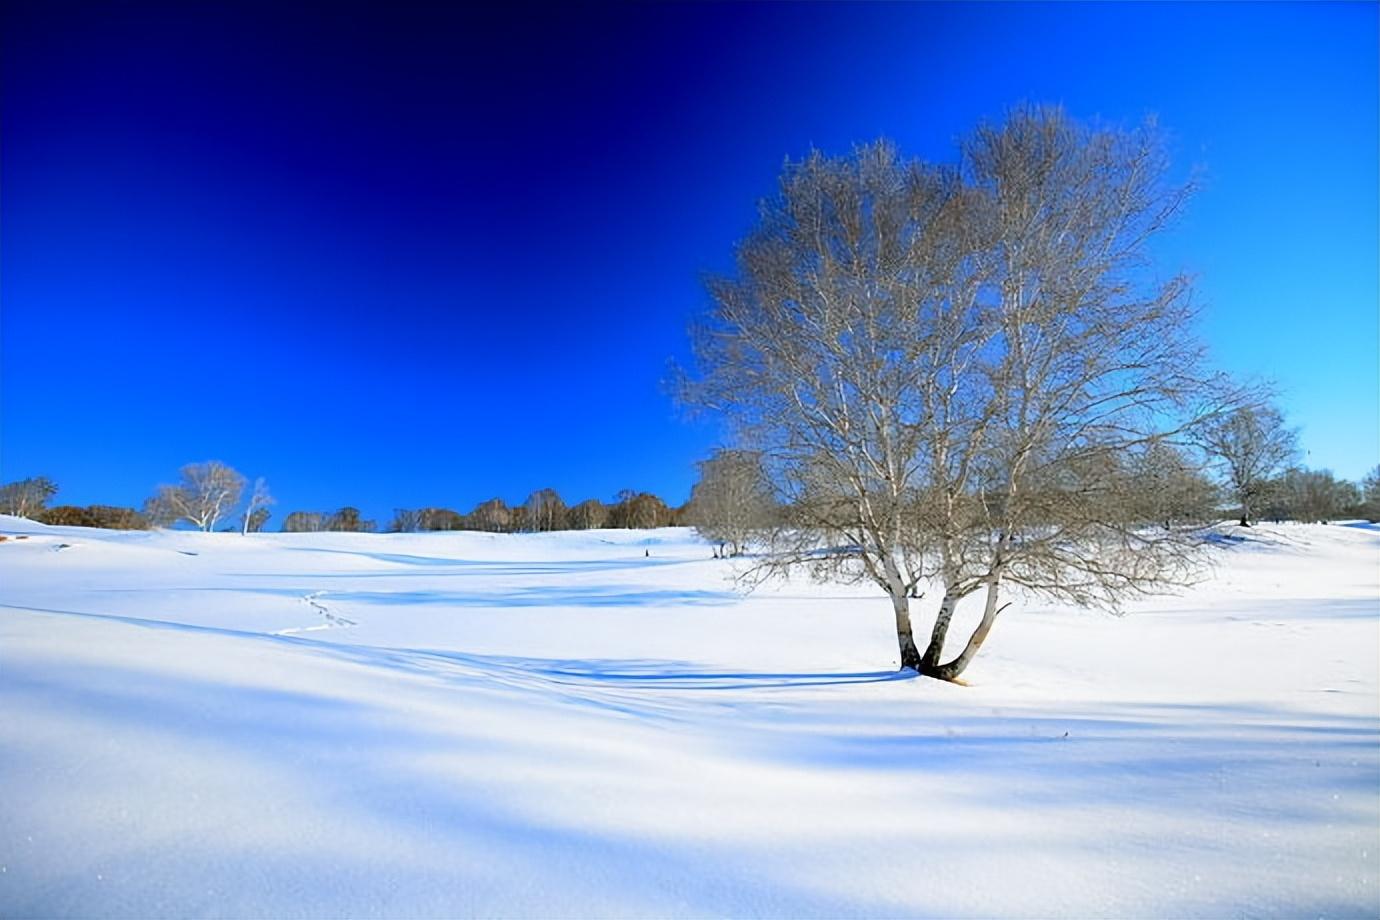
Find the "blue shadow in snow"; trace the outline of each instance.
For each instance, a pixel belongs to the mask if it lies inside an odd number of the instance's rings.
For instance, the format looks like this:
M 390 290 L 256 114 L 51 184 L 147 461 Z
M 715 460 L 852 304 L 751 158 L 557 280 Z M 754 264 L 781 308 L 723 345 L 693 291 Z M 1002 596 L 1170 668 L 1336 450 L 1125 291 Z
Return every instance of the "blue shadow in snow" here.
M 380 592 L 362 591 L 329 591 L 328 596 L 332 600 L 373 604 L 396 604 L 474 607 L 534 607 L 549 606 L 606 607 L 727 605 L 738 601 L 737 595 L 729 591 L 639 589 L 630 586 L 548 587 L 535 586 L 516 588 L 495 592 L 425 591 Z
M 291 552 L 350 556 L 395 565 L 412 567 L 476 569 L 496 574 L 532 575 L 565 573 L 575 571 L 608 571 L 676 565 L 700 561 L 695 558 L 665 557 L 649 557 L 632 554 L 625 558 L 576 559 L 544 561 L 530 560 L 483 560 L 311 547 L 290 547 L 284 548 Z M 394 577 L 416 574 L 404 570 L 395 572 L 313 573 L 311 577 Z M 242 577 L 262 577 L 272 573 L 233 573 Z M 644 548 L 639 545 L 631 549 Z
M 342 644 L 294 635 L 280 635 L 146 618 L 5 604 L 1 608 L 31 613 L 107 621 L 149 629 L 223 636 L 306 647 L 321 654 L 375 667 L 461 679 L 476 684 L 493 678 L 510 685 L 515 675 L 546 684 L 709 690 L 822 686 L 912 680 L 918 676 L 912 671 L 814 672 L 758 672 L 706 670 L 684 661 L 653 659 L 554 659 Z

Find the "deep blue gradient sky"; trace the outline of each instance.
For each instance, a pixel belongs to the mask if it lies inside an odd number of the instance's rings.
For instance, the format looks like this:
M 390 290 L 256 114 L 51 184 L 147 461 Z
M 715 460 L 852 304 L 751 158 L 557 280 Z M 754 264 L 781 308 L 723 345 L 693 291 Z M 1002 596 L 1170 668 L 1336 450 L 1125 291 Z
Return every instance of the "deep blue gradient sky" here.
M 356 6 L 71 5 L 8 3 L 3 20 L 3 132 L 0 136 L 0 480 L 47 474 L 61 483 L 60 502 L 136 504 L 186 462 L 216 458 L 269 480 L 284 512 L 355 504 L 384 520 L 394 506 L 444 505 L 464 510 L 495 494 L 515 503 L 536 487 L 553 486 L 570 502 L 635 487 L 683 501 L 715 430 L 683 422 L 660 387 L 670 358 L 684 356 L 686 319 L 706 306 L 700 273 L 724 268 L 787 157 L 889 135 L 909 154 L 950 159 L 956 137 L 1020 100 L 1063 103 L 1074 115 L 1131 123 L 1152 112 L 1172 134 L 1177 169 L 1202 168 L 1206 184 L 1173 237 L 1158 248 L 1166 268 L 1197 272 L 1206 338 L 1227 370 L 1277 379 L 1312 464 L 1357 478 L 1380 459 L 1377 350 L 1377 5 L 1369 4 L 623 6 L 495 12 Z

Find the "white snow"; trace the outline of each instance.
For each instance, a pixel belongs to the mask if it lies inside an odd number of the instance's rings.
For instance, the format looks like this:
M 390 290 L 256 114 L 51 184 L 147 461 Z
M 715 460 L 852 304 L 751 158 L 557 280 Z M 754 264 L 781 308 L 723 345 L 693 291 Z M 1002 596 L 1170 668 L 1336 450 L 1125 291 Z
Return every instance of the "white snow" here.
M 1026 601 L 1003 615 L 964 687 L 897 677 L 889 602 L 868 588 L 793 582 L 739 594 L 724 563 L 686 531 L 425 535 L 122 533 L 0 521 L 0 684 L 0 916 L 395 916 L 1380 916 L 1380 531 L 1360 525 L 1223 528 L 1213 578 L 1183 595 L 1134 604 L 1122 618 Z M 917 603 L 921 630 L 934 604 Z

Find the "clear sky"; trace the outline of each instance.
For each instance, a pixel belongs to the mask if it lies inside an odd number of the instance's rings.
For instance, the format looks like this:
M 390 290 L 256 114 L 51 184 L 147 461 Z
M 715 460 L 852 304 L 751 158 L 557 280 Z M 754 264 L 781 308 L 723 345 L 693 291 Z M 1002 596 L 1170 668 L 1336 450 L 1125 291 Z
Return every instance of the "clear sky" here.
M 496 494 L 513 503 L 549 485 L 571 502 L 635 487 L 683 501 L 715 430 L 683 422 L 660 386 L 669 360 L 686 354 L 686 319 L 706 306 L 701 273 L 724 268 L 787 157 L 889 135 L 909 154 L 951 159 L 956 137 L 1021 100 L 1062 103 L 1073 115 L 1132 123 L 1153 112 L 1172 136 L 1176 169 L 1201 168 L 1206 185 L 1161 253 L 1164 268 L 1196 272 L 1206 339 L 1226 370 L 1276 379 L 1311 464 L 1356 479 L 1380 459 L 1377 195 L 1377 5 L 1351 4 L 620 5 L 482 12 L 438 5 L 67 4 L 4 5 L 0 160 L 0 480 L 47 474 L 62 485 L 59 502 L 137 504 L 184 463 L 214 458 L 268 479 L 285 512 L 354 504 L 384 521 L 393 507 L 469 507 Z

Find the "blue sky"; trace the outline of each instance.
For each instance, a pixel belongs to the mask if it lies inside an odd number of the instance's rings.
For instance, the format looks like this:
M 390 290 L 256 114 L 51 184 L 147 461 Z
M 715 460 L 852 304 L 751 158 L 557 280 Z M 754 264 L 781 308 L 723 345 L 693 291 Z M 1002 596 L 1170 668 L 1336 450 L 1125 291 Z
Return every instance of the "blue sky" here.
M 706 306 L 701 273 L 724 268 L 786 158 L 888 135 L 910 155 L 951 159 L 956 137 L 1020 100 L 1061 103 L 1076 116 L 1132 123 L 1153 112 L 1171 135 L 1176 170 L 1200 169 L 1206 182 L 1180 227 L 1157 247 L 1163 268 L 1195 272 L 1205 335 L 1220 365 L 1238 374 L 1274 378 L 1312 464 L 1355 479 L 1380 460 L 1377 194 L 1377 5 L 1367 4 L 612 5 L 585 9 L 474 12 L 425 6 L 6 4 L 0 77 L 0 480 L 47 474 L 61 484 L 60 502 L 137 504 L 186 462 L 215 458 L 268 479 L 280 501 L 277 512 L 356 505 L 385 520 L 392 508 L 440 505 L 464 510 L 495 494 L 512 502 L 549 485 L 571 502 L 635 487 L 683 501 L 715 430 L 683 421 L 660 387 L 669 359 L 684 357 L 686 320 Z

